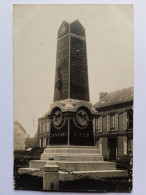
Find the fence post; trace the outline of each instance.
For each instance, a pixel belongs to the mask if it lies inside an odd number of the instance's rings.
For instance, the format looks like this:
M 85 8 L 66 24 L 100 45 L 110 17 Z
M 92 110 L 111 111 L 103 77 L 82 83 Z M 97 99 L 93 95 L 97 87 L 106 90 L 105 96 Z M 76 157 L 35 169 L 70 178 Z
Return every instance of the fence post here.
M 45 165 L 43 168 L 43 190 L 55 191 L 59 189 L 59 167 L 57 165 L 51 164 L 53 165 Z

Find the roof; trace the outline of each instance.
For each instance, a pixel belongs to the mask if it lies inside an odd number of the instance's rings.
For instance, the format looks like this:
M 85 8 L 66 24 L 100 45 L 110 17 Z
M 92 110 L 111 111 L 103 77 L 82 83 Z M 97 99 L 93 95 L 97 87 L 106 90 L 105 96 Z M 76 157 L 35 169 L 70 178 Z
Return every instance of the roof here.
M 125 89 L 115 91 L 108 93 L 103 97 L 92 107 L 97 108 L 105 107 L 117 104 L 125 103 L 128 102 L 133 101 L 133 87 L 128 87 L 130 88 L 123 88 Z
M 26 131 L 22 126 L 16 119 L 14 122 L 14 125 L 19 125 L 20 129 L 21 127 L 22 133 L 23 131 L 26 135 Z M 15 129 L 14 128 L 14 130 L 15 130 Z

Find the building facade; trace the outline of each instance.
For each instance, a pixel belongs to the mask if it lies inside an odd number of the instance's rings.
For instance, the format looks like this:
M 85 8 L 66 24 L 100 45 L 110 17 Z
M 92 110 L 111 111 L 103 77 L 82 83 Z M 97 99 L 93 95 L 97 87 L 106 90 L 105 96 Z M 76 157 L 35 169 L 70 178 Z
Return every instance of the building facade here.
M 50 122 L 51 122 L 49 118 L 46 116 L 39 118 L 38 121 L 38 141 L 39 147 L 44 148 L 48 145 L 49 145 L 50 131 Z
M 95 120 L 95 138 L 97 146 L 101 151 L 106 161 L 107 160 L 115 160 L 122 156 L 126 155 L 130 155 L 130 157 L 133 153 L 133 87 L 131 87 L 120 90 L 109 93 L 100 93 L 99 96 L 100 96 L 99 100 L 94 106 L 94 107 L 98 112 L 98 116 Z

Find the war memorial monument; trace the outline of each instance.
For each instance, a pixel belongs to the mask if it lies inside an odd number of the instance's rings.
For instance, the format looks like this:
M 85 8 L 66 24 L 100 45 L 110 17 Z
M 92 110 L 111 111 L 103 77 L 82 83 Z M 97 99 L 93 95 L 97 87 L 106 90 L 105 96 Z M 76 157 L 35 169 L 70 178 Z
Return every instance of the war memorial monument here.
M 69 181 L 81 179 L 85 177 L 97 179 L 103 178 L 122 177 L 127 177 L 128 174 L 126 170 L 116 170 L 116 163 L 112 162 L 104 161 L 103 157 L 99 149 L 95 146 L 94 139 L 94 125 L 93 121 L 97 118 L 98 114 L 90 102 L 89 95 L 88 70 L 86 41 L 85 30 L 81 23 L 77 20 L 71 23 L 64 21 L 61 25 L 58 31 L 57 42 L 56 67 L 54 93 L 54 101 L 50 106 L 49 110 L 43 118 L 43 120 L 50 120 L 50 134 L 47 147 L 45 148 L 40 160 L 33 160 L 29 162 L 29 168 L 19 168 L 19 174 L 23 174 L 30 171 L 32 175 L 43 177 L 43 190 L 58 190 L 59 181 Z M 40 127 L 40 124 L 37 126 Z M 40 119 L 39 123 L 41 123 Z

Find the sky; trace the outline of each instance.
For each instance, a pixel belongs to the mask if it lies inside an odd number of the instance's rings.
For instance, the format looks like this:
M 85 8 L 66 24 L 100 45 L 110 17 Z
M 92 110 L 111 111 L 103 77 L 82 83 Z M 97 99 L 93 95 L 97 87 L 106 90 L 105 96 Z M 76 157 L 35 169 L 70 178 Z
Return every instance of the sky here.
M 57 36 L 57 32 L 63 20 L 70 22 L 78 19 L 84 27 L 86 32 L 87 55 L 90 99 L 91 103 L 95 104 L 99 99 L 99 92 L 109 92 L 133 86 L 134 51 L 133 48 L 133 9 L 132 5 L 15 5 L 14 8 L 13 27 L 14 45 L 14 120 L 18 120 L 31 137 L 37 132 L 37 119 L 49 110 L 50 105 L 53 101 L 55 76 L 56 56 Z

